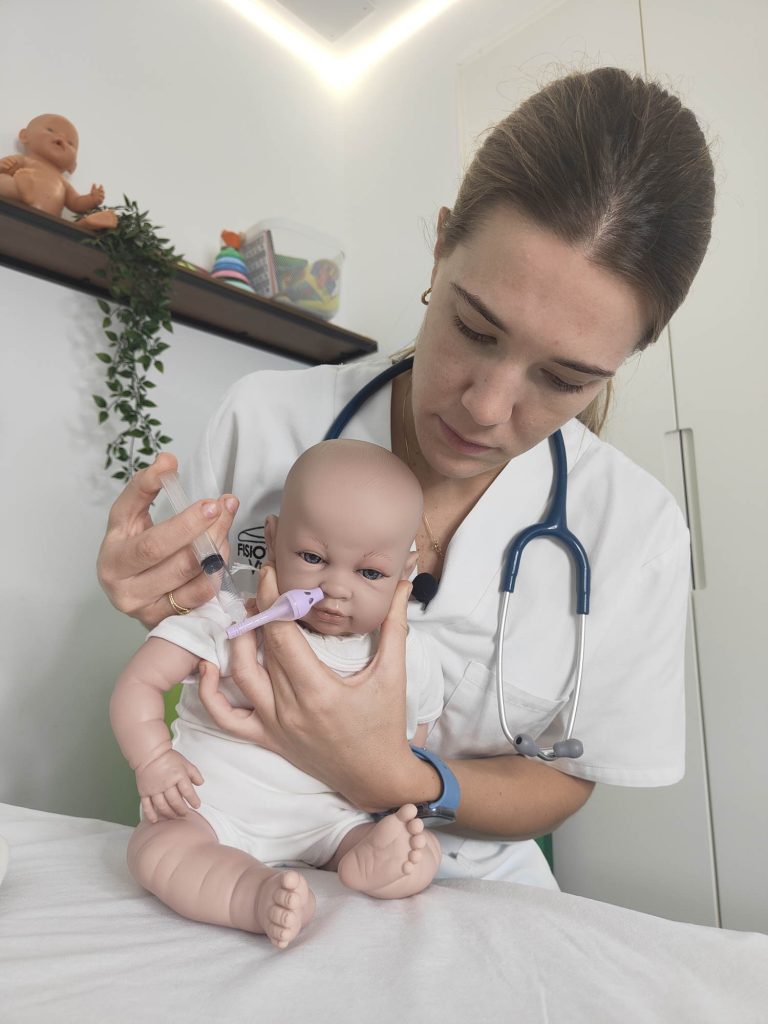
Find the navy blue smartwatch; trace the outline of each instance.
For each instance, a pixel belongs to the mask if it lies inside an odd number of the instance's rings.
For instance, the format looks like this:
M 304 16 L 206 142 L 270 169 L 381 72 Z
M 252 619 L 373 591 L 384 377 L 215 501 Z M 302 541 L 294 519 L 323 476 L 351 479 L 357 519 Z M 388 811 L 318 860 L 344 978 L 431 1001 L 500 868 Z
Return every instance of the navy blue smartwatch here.
M 442 791 L 439 797 L 432 802 L 417 804 L 417 816 L 423 820 L 425 827 L 433 828 L 447 825 L 455 821 L 461 797 L 460 787 L 455 775 L 445 762 L 431 751 L 411 745 L 411 750 L 417 757 L 431 765 L 439 774 L 442 784 Z M 374 820 L 379 820 L 387 815 L 395 812 L 397 808 L 373 815 Z

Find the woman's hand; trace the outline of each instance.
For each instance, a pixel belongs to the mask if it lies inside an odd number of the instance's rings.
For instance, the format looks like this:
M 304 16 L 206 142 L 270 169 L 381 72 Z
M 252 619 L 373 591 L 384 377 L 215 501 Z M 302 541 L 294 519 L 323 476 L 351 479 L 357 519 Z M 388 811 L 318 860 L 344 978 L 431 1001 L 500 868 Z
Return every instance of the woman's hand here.
M 148 510 L 161 489 L 160 475 L 177 470 L 177 460 L 169 453 L 161 453 L 151 466 L 135 474 L 115 501 L 110 511 L 106 533 L 97 559 L 97 574 L 102 587 L 115 607 L 151 628 L 172 612 L 167 595 L 171 591 L 179 607 L 195 608 L 211 598 L 210 584 L 201 571 L 199 562 L 191 546 L 192 540 L 208 531 L 219 549 L 223 548 L 239 503 L 231 494 L 218 499 L 197 501 L 183 512 L 154 526 Z
M 231 675 L 254 710 L 232 707 L 218 688 L 218 670 L 208 663 L 201 663 L 199 698 L 216 724 L 238 737 L 271 749 L 365 810 L 383 810 L 397 805 L 401 789 L 412 792 L 414 774 L 418 777 L 420 762 L 411 754 L 406 737 L 405 676 L 406 607 L 411 588 L 407 581 L 401 581 L 382 629 L 379 647 L 369 666 L 346 680 L 319 661 L 294 622 L 274 622 L 260 631 L 265 666 L 258 665 L 255 631 L 231 641 Z M 279 597 L 273 568 L 263 569 L 258 592 L 259 608 L 267 608 Z M 427 784 L 434 787 L 431 769 L 427 768 Z

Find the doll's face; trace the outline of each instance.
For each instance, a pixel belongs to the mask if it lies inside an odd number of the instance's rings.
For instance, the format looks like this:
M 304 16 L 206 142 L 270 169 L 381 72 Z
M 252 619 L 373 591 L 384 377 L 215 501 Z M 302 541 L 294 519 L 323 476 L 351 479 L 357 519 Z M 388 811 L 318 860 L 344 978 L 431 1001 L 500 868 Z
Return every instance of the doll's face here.
M 79 143 L 77 131 L 68 120 L 58 115 L 46 114 L 33 119 L 26 128 L 19 133 L 19 138 L 28 153 L 44 159 L 62 171 L 72 172 L 75 168 Z
M 398 581 L 409 577 L 417 556 L 409 551 L 421 516 L 421 496 L 418 485 L 396 467 L 394 475 L 382 470 L 381 465 L 341 458 L 308 468 L 286 486 L 280 517 L 270 517 L 266 525 L 266 536 L 281 593 L 293 588 L 321 587 L 325 595 L 303 622 L 316 632 L 331 635 L 365 634 L 379 628 L 389 609 Z M 358 442 L 325 442 L 330 445 L 363 444 Z

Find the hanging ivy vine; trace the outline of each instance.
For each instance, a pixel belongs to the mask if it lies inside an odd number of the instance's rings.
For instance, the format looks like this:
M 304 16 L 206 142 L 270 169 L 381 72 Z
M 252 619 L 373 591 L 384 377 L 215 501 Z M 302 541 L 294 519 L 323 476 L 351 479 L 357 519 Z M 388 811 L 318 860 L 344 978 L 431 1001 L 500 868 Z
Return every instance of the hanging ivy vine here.
M 96 300 L 103 314 L 102 328 L 108 343 L 107 350 L 95 354 L 105 366 L 105 394 L 93 394 L 100 424 L 111 418 L 119 433 L 107 444 L 105 469 L 119 466 L 110 476 L 123 481 L 129 480 L 136 471 L 149 465 L 157 452 L 173 439 L 162 432 L 162 426 L 149 393 L 156 385 L 149 375 L 154 371 L 162 374 L 164 366 L 161 356 L 170 347 L 163 339 L 163 332 L 171 332 L 170 289 L 175 268 L 181 258 L 167 239 L 159 237 L 146 212 L 141 212 L 135 202 L 124 196 L 124 205 L 113 207 L 119 218 L 119 226 L 84 241 L 107 254 L 108 267 L 96 273 L 104 278 L 113 304 L 101 299 Z

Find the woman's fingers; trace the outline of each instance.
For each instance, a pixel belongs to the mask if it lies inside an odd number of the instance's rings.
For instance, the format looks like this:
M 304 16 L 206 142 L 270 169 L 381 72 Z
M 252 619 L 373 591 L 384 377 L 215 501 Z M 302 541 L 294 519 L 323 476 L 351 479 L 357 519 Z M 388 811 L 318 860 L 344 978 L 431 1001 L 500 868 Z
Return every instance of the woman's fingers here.
M 113 571 L 121 578 L 138 575 L 146 570 L 154 568 L 167 559 L 190 545 L 207 531 L 213 532 L 213 527 L 225 508 L 222 502 L 204 499 L 194 503 L 182 512 L 160 523 L 145 527 L 138 533 L 128 535 L 122 534 L 124 543 L 115 548 L 112 563 Z
M 301 687 L 306 687 L 309 681 L 315 682 L 318 687 L 322 687 L 322 678 L 326 669 L 319 661 L 295 623 L 291 621 L 276 621 L 262 627 L 260 643 L 273 690 L 282 699 L 296 699 L 297 691 L 294 681 Z M 262 569 L 257 594 L 259 609 L 264 610 L 270 607 L 279 597 L 274 567 L 267 565 Z
M 150 467 L 135 474 L 115 501 L 110 512 L 107 531 L 99 553 L 97 569 L 100 582 L 114 605 L 120 610 L 139 617 L 151 626 L 172 611 L 165 597 L 171 591 L 180 607 L 195 608 L 213 596 L 208 580 L 202 572 L 191 542 L 207 532 L 217 547 L 226 549 L 226 539 L 238 507 L 237 499 L 229 493 L 216 500 L 202 499 L 180 513 L 154 526 L 148 510 L 161 488 L 160 477 L 176 469 L 176 458 L 169 453 L 161 453 Z
M 160 478 L 163 474 L 176 471 L 178 466 L 176 458 L 171 452 L 159 453 L 152 465 L 134 474 L 111 507 L 108 519 L 108 531 L 116 530 L 125 534 L 132 532 L 133 525 L 147 514 L 150 506 L 157 496 L 161 488 Z
M 401 679 L 405 661 L 406 640 L 408 628 L 407 619 L 407 607 L 412 587 L 410 582 L 402 579 L 398 584 L 388 614 L 381 627 L 379 647 L 374 660 L 379 668 L 392 668 Z
M 220 673 L 216 666 L 208 662 L 200 661 L 198 694 L 204 707 L 215 724 L 225 731 L 240 738 L 264 745 L 265 735 L 257 714 L 253 709 L 233 707 L 218 688 Z

